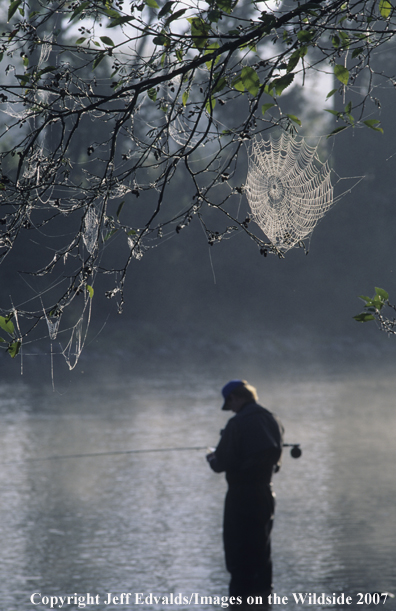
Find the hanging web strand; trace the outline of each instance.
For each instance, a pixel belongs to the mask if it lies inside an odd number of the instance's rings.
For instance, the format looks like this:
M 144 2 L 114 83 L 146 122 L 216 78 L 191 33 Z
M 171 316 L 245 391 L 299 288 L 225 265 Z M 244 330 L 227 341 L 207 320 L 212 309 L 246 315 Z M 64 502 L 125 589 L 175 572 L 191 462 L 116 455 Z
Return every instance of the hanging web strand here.
M 267 142 L 258 137 L 253 141 L 249 153 L 249 164 L 245 190 L 253 219 L 260 227 L 272 243 L 282 251 L 287 251 L 310 236 L 317 223 L 333 204 L 333 188 L 331 182 L 331 171 L 327 161 L 322 164 L 317 153 L 317 147 L 308 146 L 303 138 L 294 138 L 286 132 L 278 138 L 271 137 Z
M 98 233 L 98 229 L 99 223 L 97 214 L 93 206 L 90 206 L 87 211 L 84 220 L 84 225 L 83 240 L 86 247 L 89 253 L 92 254 L 96 248 Z

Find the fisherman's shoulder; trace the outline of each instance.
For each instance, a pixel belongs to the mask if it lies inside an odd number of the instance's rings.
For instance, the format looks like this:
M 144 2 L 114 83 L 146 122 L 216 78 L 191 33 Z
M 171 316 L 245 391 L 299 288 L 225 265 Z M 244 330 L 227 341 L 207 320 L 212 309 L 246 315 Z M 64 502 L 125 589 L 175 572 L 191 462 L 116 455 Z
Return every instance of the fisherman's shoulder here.
M 276 425 L 280 428 L 283 429 L 282 423 L 278 416 L 265 407 L 257 403 L 250 403 L 240 411 L 237 415 L 245 415 L 246 417 L 250 416 L 264 420 L 269 423 L 271 422 Z
M 237 416 L 241 417 L 253 415 L 258 415 L 270 417 L 273 417 L 273 414 L 266 408 L 259 404 L 255 402 L 251 402 L 246 405 L 242 408 L 240 412 L 238 412 Z

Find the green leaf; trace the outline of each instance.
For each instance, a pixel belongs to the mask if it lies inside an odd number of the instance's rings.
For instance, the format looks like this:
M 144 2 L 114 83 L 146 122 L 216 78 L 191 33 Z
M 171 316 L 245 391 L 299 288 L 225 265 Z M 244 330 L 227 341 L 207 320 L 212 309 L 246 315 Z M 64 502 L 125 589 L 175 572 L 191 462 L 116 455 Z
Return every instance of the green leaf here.
M 90 3 L 89 1 L 85 1 L 75 8 L 69 20 L 69 23 L 81 14 L 84 10 L 84 9 L 88 7 Z
M 159 35 L 154 37 L 153 40 L 153 44 L 165 46 L 168 41 L 169 40 L 167 36 L 163 34 L 161 34 Z
M 277 95 L 281 95 L 284 90 L 285 89 L 293 82 L 294 78 L 294 73 L 291 73 L 287 74 L 282 77 L 275 79 L 271 82 L 270 87 L 274 89 Z
M 122 25 L 133 20 L 134 20 L 134 16 L 120 16 L 111 21 L 109 25 L 108 24 L 108 28 L 112 28 L 117 26 Z
M 12 335 L 14 332 L 14 325 L 10 319 L 11 314 L 7 317 L 0 316 L 0 327 L 9 334 Z
M 297 32 L 297 37 L 300 42 L 307 43 L 311 42 L 315 34 L 315 31 L 311 30 L 301 30 Z
M 98 53 L 93 63 L 92 68 L 93 69 L 94 69 L 98 66 L 105 56 L 105 53 L 103 52 L 99 52 L 101 53 Z
M 5 343 L 6 341 L 4 338 L 0 337 L 0 343 Z
M 222 12 L 218 9 L 212 9 L 207 12 L 207 19 L 211 22 L 215 22 L 217 23 L 222 16 Z
M 277 21 L 274 15 L 263 12 L 261 15 L 260 20 L 263 24 L 263 35 L 268 34 L 269 34 L 272 28 L 277 26 L 276 25 L 276 21 Z
M 352 53 L 352 59 L 356 58 L 358 56 L 365 51 L 363 47 L 358 47 L 360 48 L 355 48 Z
M 220 91 L 227 85 L 227 81 L 225 77 L 221 77 L 217 82 L 213 88 L 211 92 L 212 95 L 219 92 Z
M 341 46 L 345 49 L 349 48 L 350 44 L 350 38 L 346 32 L 340 31 L 339 30 L 339 35 L 341 39 Z
M 327 137 L 328 138 L 339 133 L 340 132 L 348 128 L 346 127 L 348 126 L 341 126 L 332 131 Z
M 392 10 L 392 6 L 390 2 L 387 0 L 380 0 L 379 5 L 379 10 L 382 16 L 386 19 L 390 16 Z
M 340 116 L 340 112 L 330 109 L 323 109 L 327 112 L 339 118 Z
M 345 85 L 347 85 L 349 80 L 349 72 L 344 66 L 337 64 L 334 67 L 334 74 L 339 81 Z
M 266 111 L 275 106 L 275 104 L 273 103 L 265 103 L 267 104 L 263 104 L 261 108 L 263 116 L 266 112 Z
M 146 92 L 148 93 L 148 97 L 154 102 L 156 101 L 157 96 L 157 92 L 156 88 L 151 88 Z
M 381 310 L 385 303 L 382 298 L 378 295 L 375 295 L 375 296 L 372 301 L 374 308 L 379 311 Z
M 120 17 L 120 13 L 112 8 L 111 7 L 107 6 L 105 10 L 105 12 L 110 19 L 115 19 Z M 109 4 L 108 2 L 107 4 Z
M 274 95 L 272 84 L 267 84 L 269 85 L 265 85 L 264 89 L 264 93 L 265 93 L 271 96 L 272 97 L 274 97 L 273 93 Z
M 376 295 L 378 295 L 383 301 L 387 301 L 389 298 L 389 294 L 385 290 L 378 287 L 375 287 Z
M 178 19 L 185 13 L 187 9 L 180 9 L 168 17 L 164 25 L 167 26 L 172 22 Z
M 374 130 L 375 131 L 382 133 L 384 133 L 384 130 L 381 128 L 376 126 L 381 122 L 377 120 L 366 120 L 362 122 L 368 127 Z
M 48 66 L 41 70 L 37 73 L 37 78 L 42 78 L 40 77 L 47 73 L 52 72 L 56 70 L 56 67 L 54 66 Z
M 222 11 L 227 13 L 231 13 L 233 5 L 233 0 L 216 0 L 216 4 L 218 8 Z
M 82 37 L 78 39 L 77 40 L 75 44 L 78 45 L 82 44 L 86 39 L 86 37 Z
M 208 114 L 212 114 L 213 111 L 216 104 L 216 99 L 211 96 L 210 97 L 205 106 L 208 113 Z
M 30 74 L 27 73 L 22 75 L 16 74 L 15 73 L 15 77 L 19 79 L 21 81 L 21 85 L 24 86 L 29 82 L 30 78 Z
M 287 117 L 294 122 L 300 126 L 302 125 L 301 120 L 299 118 L 292 114 L 286 114 Z
M 328 99 L 334 95 L 338 90 L 339 89 L 334 89 L 332 90 L 327 94 L 326 99 Z
M 219 43 L 215 42 L 210 45 L 207 46 L 205 50 L 205 55 L 209 54 L 218 49 L 219 47 Z M 211 60 L 206 62 L 206 65 L 209 71 L 214 66 L 217 64 L 220 59 L 220 55 L 218 55 L 218 56 Z
M 297 54 L 296 52 L 292 54 L 287 65 L 287 71 L 288 73 L 292 71 L 297 65 L 300 60 L 300 56 L 298 52 Z
M 243 84 L 240 76 L 237 76 L 231 83 L 232 87 L 241 92 L 245 92 L 245 88 Z
M 156 9 L 160 8 L 159 7 L 159 6 L 156 1 L 157 0 L 144 0 L 144 3 L 151 8 Z
M 361 295 L 360 294 L 359 298 L 366 302 L 367 305 L 371 305 L 372 301 L 372 298 L 367 296 Z
M 206 23 L 199 17 L 195 17 L 187 19 L 191 25 L 191 34 L 193 41 L 194 46 L 198 49 L 203 49 L 206 45 L 210 29 L 210 25 Z
M 20 341 L 16 341 L 11 343 L 10 343 L 8 347 L 7 352 L 10 354 L 11 358 L 15 358 L 19 352 L 21 347 L 21 343 Z
M 375 318 L 372 314 L 366 313 L 362 313 L 353 317 L 356 321 L 361 322 L 365 322 L 373 320 L 375 320 Z
M 253 96 L 256 96 L 259 90 L 261 84 L 258 76 L 255 70 L 249 66 L 245 66 L 242 70 L 240 75 L 235 79 L 231 83 L 233 87 L 239 91 L 244 92 L 246 88 Z
M 258 76 L 255 70 L 248 66 L 242 69 L 241 74 L 241 78 L 242 82 L 251 95 L 256 96 L 259 90 L 261 84 Z
M 353 116 L 349 113 L 345 113 L 345 115 L 349 121 L 352 126 L 354 126 L 355 122 L 355 120 Z
M 87 290 L 89 294 L 90 299 L 92 299 L 94 295 L 94 290 L 92 286 L 87 284 L 86 287 Z
M 172 6 L 174 3 L 174 1 L 167 1 L 161 9 L 159 13 L 158 14 L 158 18 L 161 18 L 170 12 L 171 12 Z
M 11 2 L 9 7 L 8 10 L 8 22 L 10 21 L 18 8 L 22 2 L 22 0 L 15 0 Z
M 183 92 L 182 98 L 182 102 L 183 106 L 186 106 L 188 99 L 189 95 L 189 91 L 187 90 Z
M 301 48 L 294 51 L 290 57 L 289 61 L 287 65 L 287 73 L 291 72 L 297 65 L 300 59 L 304 57 L 306 54 L 308 49 L 306 46 L 302 46 Z
M 103 43 L 110 46 L 114 46 L 114 41 L 113 43 L 112 39 L 107 36 L 101 36 L 100 39 Z

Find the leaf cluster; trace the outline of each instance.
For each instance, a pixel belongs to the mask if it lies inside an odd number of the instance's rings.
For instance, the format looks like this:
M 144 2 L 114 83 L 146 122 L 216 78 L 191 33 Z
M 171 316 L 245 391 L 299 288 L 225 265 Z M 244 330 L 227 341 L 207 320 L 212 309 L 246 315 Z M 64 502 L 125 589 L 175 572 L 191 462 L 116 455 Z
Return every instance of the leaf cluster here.
M 21 339 L 16 338 L 14 322 L 13 324 L 12 320 L 14 313 L 12 312 L 5 317 L 0 315 L 0 329 L 7 334 L 8 338 L 6 339 L 0 336 L 0 346 L 3 347 L 2 345 L 5 344 L 5 348 L 11 358 L 15 358 L 19 352 L 21 345 Z
M 390 308 L 395 309 L 393 305 L 390 304 L 388 292 L 381 288 L 375 287 L 375 295 L 372 297 L 361 295 L 360 297 L 364 302 L 364 311 L 361 313 L 352 317 L 358 322 L 367 322 L 375 320 L 379 323 L 380 328 L 387 331 L 389 333 L 396 333 L 396 321 L 390 319 L 383 315 L 383 308 L 388 305 Z

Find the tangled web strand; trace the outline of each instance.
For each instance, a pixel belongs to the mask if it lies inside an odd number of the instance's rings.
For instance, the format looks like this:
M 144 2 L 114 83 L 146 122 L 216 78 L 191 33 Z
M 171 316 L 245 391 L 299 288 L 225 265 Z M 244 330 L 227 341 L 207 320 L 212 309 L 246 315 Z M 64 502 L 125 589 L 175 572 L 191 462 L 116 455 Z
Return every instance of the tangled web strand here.
M 293 138 L 289 133 L 284 133 L 278 138 L 271 137 L 268 141 L 258 138 L 253 141 L 250 148 L 248 172 L 245 189 L 253 219 L 259 226 L 274 245 L 282 251 L 286 251 L 310 236 L 319 219 L 323 217 L 333 203 L 333 188 L 331 182 L 331 171 L 327 161 L 322 164 L 317 153 L 317 147 L 309 147 L 303 138 Z

